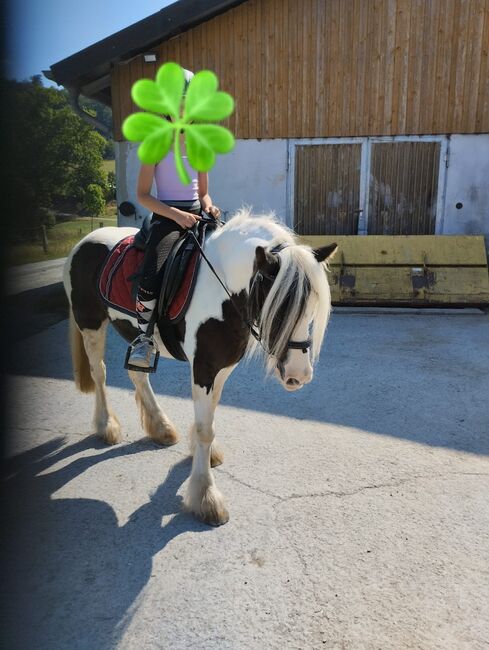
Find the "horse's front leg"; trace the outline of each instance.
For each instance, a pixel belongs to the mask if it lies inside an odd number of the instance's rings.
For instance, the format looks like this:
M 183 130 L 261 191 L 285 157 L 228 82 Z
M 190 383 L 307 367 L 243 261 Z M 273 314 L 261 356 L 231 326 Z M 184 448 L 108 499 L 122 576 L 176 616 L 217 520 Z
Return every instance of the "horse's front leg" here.
M 216 376 L 212 388 L 212 399 L 214 411 L 217 406 L 221 398 L 223 388 L 227 379 L 236 366 L 235 364 L 227 368 L 222 369 Z M 210 467 L 216 467 L 223 463 L 224 458 L 223 454 L 214 437 L 214 439 L 211 445 L 210 460 Z M 196 430 L 195 422 L 190 429 L 190 452 L 193 457 L 197 441 Z
M 213 423 L 215 408 L 217 404 L 214 385 L 210 390 L 193 384 L 192 392 L 194 403 L 195 421 L 192 433 L 194 437 L 192 470 L 185 499 L 185 507 L 207 523 L 214 525 L 221 525 L 228 521 L 229 515 L 224 502 L 224 498 L 216 486 L 213 474 L 211 470 L 211 453 L 215 435 Z

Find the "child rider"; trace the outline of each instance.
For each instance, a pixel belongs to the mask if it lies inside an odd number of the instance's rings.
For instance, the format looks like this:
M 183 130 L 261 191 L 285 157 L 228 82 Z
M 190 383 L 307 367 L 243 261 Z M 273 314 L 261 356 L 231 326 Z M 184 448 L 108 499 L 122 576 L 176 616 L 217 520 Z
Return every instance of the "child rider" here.
M 191 184 L 184 186 L 180 181 L 175 168 L 174 155 L 172 151 L 157 165 L 141 165 L 137 186 L 137 202 L 152 211 L 151 227 L 144 258 L 141 279 L 137 294 L 136 306 L 139 335 L 131 345 L 131 351 L 128 361 L 130 365 L 144 370 L 150 367 L 155 345 L 153 338 L 153 313 L 157 302 L 161 280 L 162 259 L 158 260 L 158 246 L 164 237 L 175 230 L 181 233 L 190 228 L 200 219 L 201 210 L 216 218 L 220 218 L 220 209 L 214 206 L 208 192 L 208 174 L 194 171 L 188 164 L 183 141 L 183 135 L 180 133 L 183 162 L 191 179 Z M 194 73 L 185 70 L 186 89 Z M 154 180 L 156 188 L 156 197 L 151 194 Z M 165 257 L 169 252 L 160 251 Z

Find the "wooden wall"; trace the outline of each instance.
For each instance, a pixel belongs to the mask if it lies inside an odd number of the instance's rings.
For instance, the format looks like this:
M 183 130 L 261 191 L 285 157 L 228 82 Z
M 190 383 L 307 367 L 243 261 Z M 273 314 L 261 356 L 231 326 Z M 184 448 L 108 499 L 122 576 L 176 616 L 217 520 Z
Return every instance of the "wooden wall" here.
M 315 137 L 489 132 L 489 0 L 249 0 L 243 4 L 160 45 L 158 66 L 171 59 L 194 71 L 209 67 L 217 73 L 222 87 L 236 98 L 236 111 L 228 123 L 238 138 Z M 128 63 L 118 65 L 113 71 L 112 83 L 114 124 L 117 139 L 121 139 L 120 126 L 122 119 L 136 108 L 130 100 L 130 85 L 140 77 L 154 78 L 156 65 L 147 64 L 140 55 Z

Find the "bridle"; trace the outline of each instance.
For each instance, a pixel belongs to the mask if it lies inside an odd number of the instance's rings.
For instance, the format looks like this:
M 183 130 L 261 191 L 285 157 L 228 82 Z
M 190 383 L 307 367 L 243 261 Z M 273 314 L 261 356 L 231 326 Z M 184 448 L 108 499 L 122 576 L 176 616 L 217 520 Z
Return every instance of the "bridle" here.
M 267 355 L 273 357 L 277 358 L 277 367 L 283 380 L 285 373 L 285 369 L 283 361 L 289 349 L 300 349 L 306 355 L 311 346 L 311 340 L 295 341 L 289 340 L 286 344 L 284 353 L 282 357 L 278 358 L 264 345 L 260 331 L 256 322 L 256 316 L 253 321 L 249 313 L 248 318 L 244 319 L 241 311 L 232 295 L 222 280 L 205 254 L 193 230 L 192 228 L 188 230 L 193 237 L 200 253 L 228 296 L 241 321 L 248 329 L 250 333 L 260 345 Z M 257 270 L 250 279 L 249 292 L 249 300 L 257 285 L 262 283 L 265 278 L 269 280 L 273 283 L 277 277 L 266 274 L 261 270 Z M 289 245 L 286 243 L 282 243 L 273 248 L 270 252 L 275 254 Z M 214 217 L 210 217 L 214 223 Z M 210 221 L 210 219 L 204 219 L 204 221 Z
M 285 376 L 285 369 L 283 361 L 289 349 L 300 349 L 306 355 L 311 347 L 311 340 L 296 341 L 290 340 L 286 343 L 283 355 L 279 358 L 272 354 L 270 350 L 267 350 L 263 344 L 262 338 L 260 333 L 256 328 L 256 321 L 254 322 L 248 317 L 246 323 L 252 335 L 268 355 L 277 358 L 277 368 L 283 380 Z M 249 299 L 251 303 L 253 293 L 258 285 L 262 283 L 264 279 L 268 279 L 272 284 L 277 277 L 268 274 L 261 270 L 257 270 L 250 280 Z M 288 244 L 283 243 L 271 249 L 270 253 L 275 253 L 285 248 Z

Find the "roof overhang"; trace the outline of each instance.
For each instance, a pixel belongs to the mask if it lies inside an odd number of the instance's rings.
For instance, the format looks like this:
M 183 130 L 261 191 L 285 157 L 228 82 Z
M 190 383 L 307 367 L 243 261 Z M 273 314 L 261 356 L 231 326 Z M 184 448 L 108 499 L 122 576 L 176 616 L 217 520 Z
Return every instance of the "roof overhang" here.
M 108 37 L 53 65 L 43 73 L 47 78 L 62 86 L 75 89 L 85 96 L 94 98 L 111 106 L 110 74 L 113 67 L 119 62 L 129 60 L 165 41 L 241 4 L 247 0 L 179 0 L 142 20 Z

